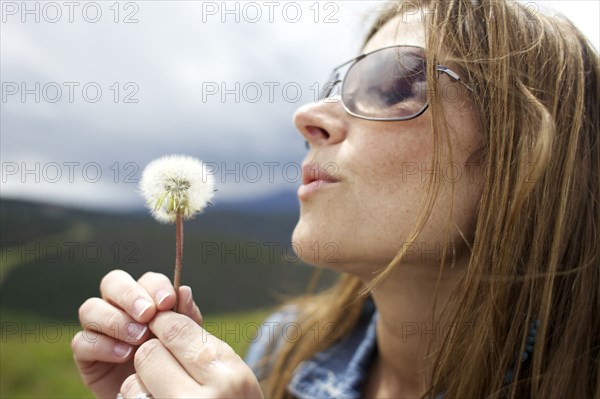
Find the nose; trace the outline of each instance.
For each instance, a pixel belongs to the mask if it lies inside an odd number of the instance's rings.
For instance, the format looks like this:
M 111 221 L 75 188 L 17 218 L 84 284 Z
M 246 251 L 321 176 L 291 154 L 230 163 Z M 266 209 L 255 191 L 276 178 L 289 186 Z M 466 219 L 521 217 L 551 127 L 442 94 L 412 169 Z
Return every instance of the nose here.
M 347 116 L 340 102 L 339 97 L 333 97 L 326 100 L 317 102 L 312 102 L 304 105 L 297 109 L 293 117 L 294 123 L 299 132 L 304 136 L 307 141 L 311 146 L 324 145 L 333 145 L 341 142 L 345 139 L 347 131 Z

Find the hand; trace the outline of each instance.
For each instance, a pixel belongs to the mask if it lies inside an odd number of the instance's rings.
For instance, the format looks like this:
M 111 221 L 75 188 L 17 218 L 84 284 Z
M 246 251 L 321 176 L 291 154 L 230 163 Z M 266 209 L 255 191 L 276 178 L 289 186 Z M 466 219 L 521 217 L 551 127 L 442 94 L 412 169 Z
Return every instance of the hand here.
M 140 345 L 153 337 L 147 323 L 160 311 L 172 309 L 175 302 L 175 291 L 169 279 L 165 275 L 154 273 L 146 273 L 136 282 L 127 272 L 116 270 L 107 274 L 101 281 L 100 290 L 102 298 L 91 298 L 85 301 L 79 309 L 79 317 L 83 330 L 76 334 L 71 343 L 75 361 L 85 385 L 98 397 L 115 398 L 126 378 L 135 372 L 133 359 L 135 352 Z M 189 316 L 194 323 L 202 324 L 202 317 L 198 308 L 194 304 L 190 287 L 180 286 L 178 311 Z
M 150 328 L 156 337 L 145 342 L 136 352 L 134 362 L 136 373 L 128 378 L 120 389 L 125 398 L 135 397 L 143 393 L 149 393 L 158 398 L 182 398 L 186 397 L 205 398 L 264 398 L 259 384 L 252 371 L 234 351 L 229 345 L 210 334 L 188 316 L 169 311 L 164 311 L 157 314 L 149 323 Z

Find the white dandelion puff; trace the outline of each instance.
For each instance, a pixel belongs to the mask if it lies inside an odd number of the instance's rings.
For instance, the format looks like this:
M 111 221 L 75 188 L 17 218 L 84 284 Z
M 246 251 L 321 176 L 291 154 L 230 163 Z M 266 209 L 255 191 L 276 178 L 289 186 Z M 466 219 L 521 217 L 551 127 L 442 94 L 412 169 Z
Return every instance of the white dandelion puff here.
M 192 157 L 177 155 L 168 155 L 157 159 L 149 163 L 144 170 L 140 182 L 140 190 L 146 201 L 146 205 L 157 220 L 163 223 L 175 223 L 177 213 L 181 212 L 184 219 L 190 219 L 202 211 L 213 197 L 214 193 L 214 178 L 206 169 L 202 162 Z
M 174 277 L 173 283 L 175 290 L 176 298 L 174 310 L 178 310 L 178 298 L 181 276 L 183 253 L 183 220 L 191 218 L 202 211 L 210 202 L 214 194 L 214 177 L 208 173 L 202 162 L 191 157 L 178 155 L 164 156 L 149 163 L 143 171 L 139 187 L 142 194 L 146 200 L 146 205 L 150 210 L 155 219 L 164 223 L 176 223 L 176 247 Z

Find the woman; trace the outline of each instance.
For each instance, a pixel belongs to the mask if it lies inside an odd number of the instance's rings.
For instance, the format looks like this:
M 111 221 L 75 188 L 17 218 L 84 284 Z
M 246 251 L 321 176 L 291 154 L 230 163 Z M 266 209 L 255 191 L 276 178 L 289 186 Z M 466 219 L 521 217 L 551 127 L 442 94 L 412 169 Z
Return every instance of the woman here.
M 127 398 L 150 392 L 157 397 L 457 397 L 599 397 L 600 299 L 600 158 L 598 54 L 567 20 L 546 16 L 513 3 L 501 1 L 428 1 L 391 3 L 374 24 L 359 57 L 338 70 L 322 101 L 299 108 L 293 119 L 311 148 L 304 162 L 304 184 L 299 190 L 301 214 L 291 239 L 301 247 L 335 243 L 335 257 L 303 260 L 342 272 L 339 281 L 327 291 L 295 300 L 264 323 L 260 338 L 247 355 L 248 367 L 227 345 L 203 333 L 200 313 L 187 287 L 181 288 L 180 314 L 167 311 L 174 303 L 174 290 L 165 275 L 147 274 L 136 282 L 122 270 L 109 273 L 101 283 L 102 299 L 89 299 L 80 310 L 82 324 L 107 333 L 111 324 L 135 326 L 114 332 L 116 340 L 87 328 L 73 339 L 73 350 L 84 381 L 99 396 L 113 396 L 119 391 Z

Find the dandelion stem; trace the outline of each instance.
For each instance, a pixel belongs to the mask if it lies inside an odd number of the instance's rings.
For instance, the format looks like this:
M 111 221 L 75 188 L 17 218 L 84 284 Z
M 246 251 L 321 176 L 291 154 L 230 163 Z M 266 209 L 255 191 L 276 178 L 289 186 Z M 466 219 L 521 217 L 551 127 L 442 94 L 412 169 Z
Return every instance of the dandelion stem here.
M 183 212 L 179 210 L 176 214 L 176 252 L 175 265 L 174 276 L 175 302 L 174 309 L 177 313 L 178 308 L 179 296 L 179 290 L 181 275 L 182 264 L 183 250 Z

